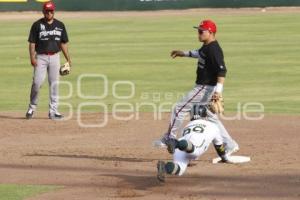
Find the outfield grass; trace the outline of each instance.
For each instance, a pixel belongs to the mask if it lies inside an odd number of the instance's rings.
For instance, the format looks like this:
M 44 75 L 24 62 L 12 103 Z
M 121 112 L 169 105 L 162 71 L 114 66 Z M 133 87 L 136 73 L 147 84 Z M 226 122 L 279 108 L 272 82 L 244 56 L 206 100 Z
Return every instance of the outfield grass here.
M 53 186 L 43 186 L 23 185 L 17 185 L 7 184 L 9 185 L 4 184 L 0 184 L 0 200 L 22 200 L 26 198 L 32 197 L 39 194 L 51 191 L 57 189 L 57 187 Z
M 141 96 L 144 92 L 162 94 L 169 92 L 176 94 L 187 92 L 194 84 L 197 59 L 184 58 L 172 60 L 169 56 L 169 52 L 173 49 L 181 49 L 186 50 L 199 48 L 200 44 L 197 39 L 197 33 L 191 26 L 198 24 L 199 20 L 208 17 L 216 21 L 219 29 L 217 36 L 225 54 L 225 59 L 228 71 L 224 94 L 226 102 L 226 111 L 235 112 L 238 103 L 255 102 L 260 102 L 264 104 L 266 113 L 277 113 L 300 114 L 299 100 L 300 73 L 299 66 L 300 38 L 300 28 L 298 24 L 300 14 L 274 14 L 264 13 L 260 14 L 222 15 L 203 15 L 199 12 L 199 15 L 147 17 L 118 17 L 90 19 L 64 20 L 69 32 L 70 40 L 70 49 L 73 60 L 73 70 L 70 76 L 62 79 L 72 82 L 74 91 L 72 98 L 63 102 L 71 102 L 75 109 L 81 103 L 87 101 L 78 97 L 76 81 L 79 75 L 85 73 L 107 75 L 109 82 L 108 96 L 102 100 L 92 100 L 88 102 L 104 102 L 110 107 L 118 102 L 142 103 Z M 28 103 L 30 85 L 31 83 L 32 69 L 29 64 L 26 39 L 32 22 L 26 20 L 10 22 L 0 20 L 0 45 L 1 74 L 0 85 L 1 92 L 0 101 L 0 111 L 25 111 Z M 136 89 L 135 96 L 128 100 L 116 100 L 112 95 L 112 84 L 119 80 L 131 80 L 135 85 Z M 102 90 L 102 83 L 93 79 L 82 82 L 85 95 L 100 95 Z M 47 106 L 48 91 L 45 83 L 40 96 L 40 110 L 47 111 Z M 118 94 L 129 94 L 125 86 L 118 89 Z M 165 97 L 157 101 L 150 99 L 145 101 L 160 103 L 165 102 Z M 61 87 L 61 93 L 66 94 L 66 87 Z M 172 102 L 176 102 L 178 95 L 174 95 Z M 152 111 L 148 107 L 142 111 Z

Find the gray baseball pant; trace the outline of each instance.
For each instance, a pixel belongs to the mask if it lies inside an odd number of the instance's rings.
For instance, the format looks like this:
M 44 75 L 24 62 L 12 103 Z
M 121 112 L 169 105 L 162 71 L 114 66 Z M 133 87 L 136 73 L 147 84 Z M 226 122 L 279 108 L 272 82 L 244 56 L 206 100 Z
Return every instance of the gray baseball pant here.
M 169 137 L 176 138 L 178 130 L 181 128 L 183 123 L 186 116 L 190 111 L 192 107 L 195 103 L 205 105 L 209 103 L 213 95 L 215 88 L 214 86 L 206 85 L 195 85 L 195 87 L 182 98 L 176 105 L 173 109 L 171 117 L 171 119 L 168 132 L 169 136 Z M 217 115 L 210 112 L 208 112 L 208 119 L 219 127 L 222 138 L 224 143 L 225 143 L 229 146 L 234 146 L 235 142 L 231 137 L 220 120 L 219 119 Z
M 59 75 L 60 61 L 60 57 L 59 53 L 52 55 L 41 54 L 37 54 L 36 59 L 37 57 L 37 65 L 34 69 L 33 80 L 31 89 L 30 100 L 29 108 L 30 108 L 35 111 L 37 107 L 38 101 L 38 97 L 39 91 L 46 77 L 47 72 L 48 73 L 49 93 L 49 113 L 57 113 L 58 111 L 58 87 Z

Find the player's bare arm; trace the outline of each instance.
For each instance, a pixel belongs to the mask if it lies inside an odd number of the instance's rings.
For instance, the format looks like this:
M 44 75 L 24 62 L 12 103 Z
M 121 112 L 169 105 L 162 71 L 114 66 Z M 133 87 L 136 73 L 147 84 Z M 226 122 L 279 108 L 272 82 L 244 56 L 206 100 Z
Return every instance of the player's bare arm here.
M 172 51 L 171 52 L 171 57 L 173 58 L 180 57 L 184 57 L 185 55 L 183 51 L 179 50 L 174 50 Z
M 29 43 L 29 51 L 31 64 L 34 68 L 37 64 L 36 58 L 35 55 L 36 57 L 35 47 L 35 43 Z
M 198 48 L 197 50 L 185 51 L 178 50 L 174 50 L 171 52 L 171 56 L 172 58 L 181 57 L 185 57 L 198 58 L 200 57 Z
M 71 61 L 68 49 L 68 44 L 66 43 L 61 43 L 61 49 L 63 53 L 65 58 L 69 64 L 70 65 L 71 65 Z

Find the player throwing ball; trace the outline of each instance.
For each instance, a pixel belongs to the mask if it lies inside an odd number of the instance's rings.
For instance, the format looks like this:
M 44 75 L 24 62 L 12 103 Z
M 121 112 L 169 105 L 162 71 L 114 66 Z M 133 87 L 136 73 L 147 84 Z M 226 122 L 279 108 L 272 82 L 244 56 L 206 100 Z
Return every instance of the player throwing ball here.
M 167 133 L 159 140 L 155 141 L 154 145 L 157 147 L 162 147 L 166 145 L 167 140 L 177 138 L 177 132 L 181 127 L 187 113 L 190 111 L 193 104 L 198 103 L 206 105 L 212 102 L 216 103 L 219 105 L 222 98 L 223 87 L 227 71 L 224 60 L 223 52 L 216 38 L 217 26 L 212 20 L 203 20 L 198 27 L 193 27 L 198 30 L 198 40 L 203 43 L 202 47 L 200 49 L 189 51 L 185 51 L 175 50 L 170 53 L 173 58 L 180 57 L 189 57 L 198 59 L 196 84 L 193 89 L 186 94 L 175 106 L 171 114 L 171 119 Z M 224 141 L 226 151 L 232 153 L 239 150 L 238 144 L 233 140 L 217 116 L 220 113 L 215 113 L 209 116 L 210 120 L 220 129 L 220 133 Z M 222 109 L 218 111 L 222 113 Z
M 28 41 L 29 43 L 29 49 L 31 65 L 34 67 L 34 72 L 32 85 L 31 90 L 29 107 L 26 114 L 26 119 L 31 119 L 33 115 L 36 110 L 38 102 L 38 97 L 39 91 L 46 77 L 47 72 L 48 73 L 49 91 L 50 100 L 49 107 L 49 119 L 62 119 L 63 117 L 58 111 L 58 86 L 60 66 L 60 57 L 59 53 L 61 49 L 69 65 L 71 65 L 70 55 L 69 57 L 67 42 L 68 44 L 68 37 L 66 29 L 63 23 L 58 20 L 54 18 L 54 14 L 55 6 L 53 2 L 50 1 L 43 4 L 43 11 L 44 17 L 33 23 L 30 32 Z
M 164 183 L 166 174 L 172 175 L 176 175 L 181 176 L 185 172 L 190 161 L 197 159 L 204 153 L 205 153 L 211 143 L 213 143 L 216 150 L 221 159 L 222 162 L 231 163 L 230 158 L 224 149 L 224 145 L 222 137 L 220 133 L 220 129 L 213 123 L 208 120 L 208 115 L 212 112 L 208 110 L 206 106 L 195 104 L 191 110 L 191 122 L 187 124 L 183 131 L 183 136 L 178 140 L 173 138 L 167 141 L 167 146 L 169 153 L 173 154 L 173 161 L 165 163 L 164 161 L 158 161 L 157 166 L 158 173 L 157 174 L 157 178 Z

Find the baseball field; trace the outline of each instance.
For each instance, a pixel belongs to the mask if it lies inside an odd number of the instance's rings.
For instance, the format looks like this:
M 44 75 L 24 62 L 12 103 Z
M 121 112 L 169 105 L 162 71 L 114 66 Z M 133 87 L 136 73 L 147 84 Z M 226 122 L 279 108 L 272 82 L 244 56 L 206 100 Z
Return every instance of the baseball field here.
M 1 73 L 0 86 L 0 200 L 49 200 L 142 199 L 288 199 L 300 199 L 300 139 L 299 135 L 300 127 L 300 97 L 299 93 L 300 79 L 299 61 L 300 43 L 300 8 L 268 8 L 262 9 L 197 9 L 178 11 L 132 12 L 57 12 L 56 17 L 64 22 L 68 30 L 70 41 L 70 52 L 73 64 L 71 74 L 63 78 L 60 86 L 61 110 L 68 118 L 63 121 L 52 121 L 47 118 L 48 100 L 48 86 L 46 80 L 41 92 L 39 108 L 34 119 L 26 121 L 25 114 L 28 104 L 32 75 L 32 68 L 29 63 L 27 38 L 31 24 L 43 15 L 37 12 L 0 13 L 0 69 Z M 172 159 L 164 149 L 157 149 L 152 146 L 153 141 L 161 136 L 168 126 L 170 108 L 182 95 L 193 87 L 197 60 L 184 58 L 180 59 L 173 59 L 168 55 L 172 49 L 192 50 L 200 47 L 197 37 L 197 32 L 192 28 L 205 18 L 213 19 L 218 25 L 217 37 L 223 49 L 228 70 L 224 93 L 226 110 L 224 124 L 240 145 L 240 150 L 236 155 L 246 155 L 252 158 L 251 162 L 238 165 L 212 164 L 211 159 L 217 156 L 212 148 L 189 168 L 185 176 L 168 178 L 166 184 L 160 184 L 156 179 L 156 163 L 158 159 Z

